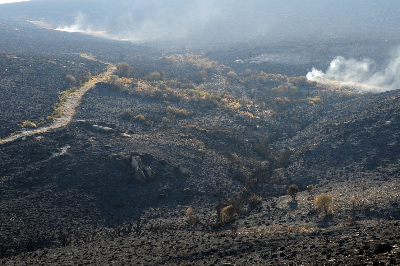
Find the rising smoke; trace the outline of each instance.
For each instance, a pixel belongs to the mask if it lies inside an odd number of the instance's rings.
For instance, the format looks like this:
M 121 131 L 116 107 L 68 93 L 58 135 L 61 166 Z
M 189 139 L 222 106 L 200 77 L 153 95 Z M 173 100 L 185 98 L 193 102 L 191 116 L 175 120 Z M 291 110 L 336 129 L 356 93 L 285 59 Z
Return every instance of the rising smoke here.
M 370 59 L 357 60 L 355 59 L 346 59 L 340 56 L 335 58 L 331 63 L 325 73 L 314 68 L 307 75 L 308 80 L 313 80 L 318 77 L 325 77 L 325 78 L 348 82 L 355 82 L 381 88 L 383 89 L 379 91 L 399 89 L 400 87 L 400 47 L 393 54 L 391 60 L 381 69 L 377 69 L 376 63 Z M 378 91 L 376 89 L 371 88 L 371 91 Z
M 179 43 L 188 42 L 196 43 L 200 42 L 217 43 L 221 42 L 263 40 L 274 41 L 325 38 L 345 38 L 361 32 L 365 35 L 373 36 L 397 33 L 398 25 L 397 15 L 400 8 L 400 2 L 396 0 L 385 0 L 377 4 L 375 0 L 354 1 L 336 0 L 307 0 L 303 1 L 293 0 L 274 1 L 270 0 L 255 0 L 251 1 L 237 0 L 171 0 L 167 1 L 155 0 L 122 0 L 118 1 L 108 0 L 88 0 L 84 1 L 68 0 L 71 10 L 75 9 L 74 20 L 65 20 L 57 25 L 60 30 L 84 32 L 102 32 L 111 38 L 127 40 L 135 42 L 174 41 Z M 59 0 L 60 5 L 68 2 Z

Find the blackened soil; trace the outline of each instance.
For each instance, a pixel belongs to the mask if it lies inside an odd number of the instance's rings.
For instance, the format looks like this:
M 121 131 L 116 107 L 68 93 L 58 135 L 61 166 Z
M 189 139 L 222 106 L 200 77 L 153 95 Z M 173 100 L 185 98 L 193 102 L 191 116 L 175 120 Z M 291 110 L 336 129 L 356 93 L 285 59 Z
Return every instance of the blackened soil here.
M 239 154 L 244 175 L 264 159 L 252 150 L 245 138 L 257 133 L 257 128 L 248 123 L 239 124 L 236 115 L 216 109 L 204 111 L 181 102 L 177 107 L 190 109 L 192 116 L 184 118 L 169 116 L 161 102 L 113 90 L 101 84 L 85 95 L 74 121 L 66 128 L 17 140 L 0 146 L 1 163 L 2 263 L 7 264 L 67 264 L 74 263 L 107 264 L 113 263 L 184 265 L 230 265 L 288 265 L 380 265 L 396 265 L 400 258 L 398 252 L 399 186 L 397 174 L 389 169 L 397 169 L 397 161 L 386 162 L 391 156 L 376 161 L 376 168 L 361 171 L 363 165 L 346 149 L 312 150 L 301 157 L 297 151 L 309 146 L 308 139 L 302 141 L 302 134 L 309 132 L 321 139 L 325 131 L 316 130 L 323 122 L 313 123 L 293 138 L 274 144 L 292 151 L 289 165 L 280 168 L 272 162 L 268 181 L 255 184 L 250 188 L 264 199 L 253 209 L 243 200 L 242 212 L 235 215 L 235 221 L 219 225 L 215 207 L 218 201 L 231 197 L 248 198 L 248 188 L 243 188 L 243 179 L 237 179 L 232 171 L 232 160 L 227 157 L 231 149 Z M 330 122 L 335 129 L 329 142 L 333 146 L 345 132 L 350 132 L 355 140 L 363 136 L 364 130 L 354 130 L 361 126 L 394 137 L 397 131 L 397 123 L 379 122 L 397 119 L 394 115 L 398 107 L 396 91 L 370 99 L 357 113 L 356 103 L 351 108 L 353 120 L 339 112 Z M 144 164 L 151 167 L 157 174 L 156 179 L 145 183 L 138 182 L 130 165 L 130 155 L 138 155 Z M 320 193 L 331 194 L 334 200 L 333 214 L 325 215 L 317 210 L 313 200 Z M 365 149 L 378 151 L 385 149 L 381 138 L 369 138 L 368 143 L 353 142 L 363 154 Z M 122 119 L 121 114 L 126 109 L 152 120 L 152 126 L 142 122 Z M 186 210 L 190 205 L 194 208 L 198 221 L 194 226 L 187 225 L 184 220 Z M 286 193 L 287 184 L 298 183 L 301 191 L 294 202 Z M 94 124 L 113 128 L 111 133 L 95 130 Z M 313 182 L 317 187 L 309 193 L 304 187 Z M 179 166 L 187 167 L 190 174 L 181 174 Z M 330 157 L 329 164 L 322 162 L 324 154 Z M 324 112 L 333 114 L 337 104 Z M 331 165 L 341 165 L 335 173 Z M 356 200 L 354 204 L 349 201 L 352 195 Z M 316 171 L 325 175 L 314 177 Z M 296 181 L 295 172 L 302 173 Z M 246 150 L 250 155 L 245 157 Z
M 61 60 L 54 56 L 49 56 L 48 58 L 25 56 L 19 56 L 7 54 L 0 54 L 0 65 L 4 66 L 0 72 L 0 122 L 2 125 L 0 129 L 0 137 L 3 138 L 16 131 L 21 129 L 22 123 L 27 120 L 37 123 L 53 113 L 55 104 L 59 101 L 59 93 L 70 88 L 72 86 L 79 86 L 79 80 L 86 73 L 91 73 L 95 74 L 102 71 L 106 66 L 101 63 L 81 58 L 79 55 L 71 56 L 71 60 Z M 72 75 L 76 77 L 77 82 L 73 83 L 67 83 L 66 75 Z
M 275 116 L 251 117 L 216 106 L 206 107 L 184 100 L 168 103 L 126 92 L 101 83 L 86 93 L 71 123 L 63 128 L 19 139 L 0 145 L 0 263 L 6 265 L 75 264 L 196 265 L 398 265 L 400 260 L 399 251 L 400 188 L 399 177 L 399 90 L 375 95 L 366 94 L 341 102 L 333 100 L 322 105 L 299 104 Z M 10 57 L 11 52 L 0 58 L 12 71 L 8 75 L 2 67 L 2 91 L 9 112 L 1 112 L 4 122 L 0 124 L 5 136 L 25 119 L 34 120 L 46 116 L 57 99 L 56 86 L 64 87 L 61 79 L 64 67 L 74 73 L 104 67 L 97 64 L 92 65 L 68 53 L 62 56 L 71 60 L 43 59 L 44 47 L 42 38 L 41 45 L 34 50 L 38 57 L 26 56 L 34 46 L 31 41 L 21 44 L 22 56 Z M 131 165 L 131 155 L 138 156 L 144 165 L 152 168 L 156 174 L 154 180 L 138 181 Z M 85 46 L 57 41 L 58 46 L 49 46 L 49 54 L 55 56 L 58 50 L 76 52 L 81 49 L 89 50 L 90 42 Z M 237 212 L 231 221 L 220 222 L 216 206 L 235 205 Z M 315 206 L 315 198 L 322 193 L 331 195 L 334 202 L 326 214 Z M 107 41 L 96 51 L 104 58 L 117 58 L 120 51 Z M 168 112 L 165 105 L 188 110 L 191 115 L 181 117 Z M 2 23 L 1 30 L 14 37 L 21 33 L 14 27 Z M 287 193 L 287 186 L 295 182 L 301 189 L 293 199 Z M 185 215 L 189 207 L 193 207 L 195 219 L 189 221 Z M 25 117 L 18 101 L 31 109 Z M 37 29 L 41 36 L 54 35 L 42 29 Z M 18 46 L 8 45 L 6 51 L 12 51 Z M 316 186 L 310 192 L 306 188 L 310 183 Z M 42 101 L 40 95 L 54 95 Z M 132 119 L 141 114 L 145 120 Z M 31 75 L 38 77 L 31 81 L 26 78 Z M 39 102 L 44 108 L 34 109 Z M 52 73 L 48 80 L 45 73 Z

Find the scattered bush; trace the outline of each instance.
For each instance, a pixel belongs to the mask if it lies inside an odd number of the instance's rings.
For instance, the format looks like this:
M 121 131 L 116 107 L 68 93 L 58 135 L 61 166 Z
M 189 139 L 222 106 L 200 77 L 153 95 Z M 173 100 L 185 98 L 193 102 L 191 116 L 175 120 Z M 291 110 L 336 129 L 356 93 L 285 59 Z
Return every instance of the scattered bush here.
M 23 122 L 22 127 L 32 129 L 37 127 L 37 126 L 34 122 L 27 120 Z
M 354 213 L 356 201 L 355 197 L 351 196 L 350 199 L 351 204 L 352 202 L 352 208 Z
M 153 72 L 149 74 L 146 78 L 148 81 L 160 81 L 164 79 L 165 75 L 163 72 L 161 72 L 155 71 L 157 72 Z
M 116 69 L 114 73 L 116 75 L 120 77 L 127 77 L 127 78 L 131 76 L 131 73 L 132 69 L 130 65 L 126 63 L 122 62 L 117 64 L 116 65 Z
M 254 194 L 249 198 L 249 212 L 250 212 L 256 208 L 258 204 L 259 205 L 262 201 L 262 197 L 258 196 Z
M 324 214 L 327 215 L 329 211 L 332 211 L 332 198 L 330 195 L 324 194 L 318 195 L 315 201 L 316 206 L 321 210 L 322 210 L 326 213 Z
M 191 207 L 189 207 L 186 211 L 186 213 L 184 219 L 185 223 L 193 225 L 197 224 L 198 220 L 195 213 L 193 208 Z
M 113 85 L 116 85 L 119 79 L 120 78 L 116 75 L 110 75 L 108 78 L 109 83 Z
M 68 73 L 65 77 L 65 82 L 68 83 L 66 84 L 70 86 L 76 84 L 77 80 L 76 79 L 73 75 L 69 74 Z
M 307 186 L 307 190 L 310 192 L 314 189 L 314 185 L 312 184 L 311 184 Z
M 136 115 L 133 119 L 134 120 L 140 122 L 145 122 L 146 121 L 145 117 L 141 114 Z
M 292 196 L 293 201 L 295 201 L 296 197 L 296 195 L 299 190 L 298 186 L 294 184 L 293 184 L 289 186 L 288 191 L 287 189 L 288 194 Z
M 234 207 L 232 206 L 234 205 L 230 205 L 225 207 L 221 210 L 221 218 L 223 222 L 228 222 L 233 220 L 236 212 Z
M 345 221 L 346 221 L 346 222 L 349 226 L 353 226 L 356 225 L 356 221 L 354 221 L 354 219 L 350 216 L 348 216 Z
M 317 97 L 310 97 L 306 99 L 308 100 L 310 104 L 320 104 L 321 102 L 321 100 L 319 96 L 315 96 Z
M 130 110 L 125 109 L 122 113 L 121 116 L 122 119 L 129 120 L 134 120 L 135 117 Z
M 190 116 L 190 111 L 186 110 L 187 109 L 182 109 L 176 108 L 169 106 L 166 107 L 166 112 L 171 115 L 176 116 L 182 117 L 186 117 Z

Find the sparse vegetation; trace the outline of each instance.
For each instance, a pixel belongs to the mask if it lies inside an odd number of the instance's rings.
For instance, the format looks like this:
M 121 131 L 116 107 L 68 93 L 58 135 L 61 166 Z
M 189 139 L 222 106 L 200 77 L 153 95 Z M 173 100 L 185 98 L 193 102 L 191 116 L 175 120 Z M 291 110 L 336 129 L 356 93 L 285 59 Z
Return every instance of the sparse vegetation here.
M 366 258 L 373 263 L 371 240 L 381 239 L 386 220 L 394 229 L 398 227 L 399 205 L 397 181 L 386 173 L 396 173 L 397 135 L 390 132 L 395 112 L 380 113 L 376 107 L 372 118 L 365 123 L 354 109 L 346 110 L 346 103 L 340 102 L 347 97 L 329 88 L 317 88 L 305 78 L 266 73 L 255 69 L 268 69 L 267 64 L 232 63 L 224 56 L 224 64 L 206 58 L 204 54 L 191 54 L 167 56 L 155 62 L 147 57 L 142 69 L 137 63 L 133 72 L 111 76 L 100 80 L 95 88 L 84 96 L 81 108 L 77 109 L 75 122 L 63 129 L 26 138 L 2 146 L 2 173 L 4 210 L 13 219 L 3 219 L 5 229 L 3 243 L 11 252 L 1 248 L 2 261 L 18 259 L 56 259 L 61 263 L 65 257 L 80 255 L 75 249 L 85 245 L 88 254 L 109 243 L 116 247 L 110 252 L 127 252 L 114 257 L 108 253 L 103 258 L 109 262 L 117 258 L 133 258 L 127 264 L 136 262 L 136 254 L 143 255 L 138 264 L 157 256 L 162 264 L 196 264 L 198 259 L 207 264 L 228 263 L 241 256 L 235 263 L 294 263 L 324 250 L 323 260 L 332 260 L 331 249 L 336 263 L 346 264 L 350 258 Z M 82 76 L 76 70 L 78 63 L 58 75 L 59 89 L 70 83 L 71 90 L 60 93 L 52 118 L 61 117 L 64 105 L 81 81 L 97 82 L 86 72 Z M 384 125 L 390 140 L 373 137 L 375 125 Z M 373 141 L 363 143 L 353 128 L 362 131 L 366 128 Z M 29 112 L 29 122 L 40 126 L 50 122 Z M 368 178 L 374 178 L 374 167 L 379 167 L 379 178 L 373 181 L 377 188 L 370 188 Z M 119 57 L 133 64 L 139 59 L 126 50 L 126 55 Z M 30 200 L 29 220 L 19 206 Z M 311 182 L 317 182 L 318 191 L 331 191 L 331 196 L 323 194 L 318 197 Z M 385 94 L 386 102 L 398 98 L 398 93 L 393 92 Z M 354 169 L 362 171 L 362 184 L 358 184 L 357 175 L 351 175 Z M 96 56 L 117 60 L 118 53 L 102 54 Z M 63 73 L 73 73 L 75 81 L 67 82 Z M 72 203 L 74 211 L 71 215 L 63 216 L 62 210 L 70 209 Z M 346 225 L 354 225 L 356 219 L 362 221 L 357 228 L 342 228 Z M 332 195 L 339 215 L 333 216 Z M 95 123 L 97 127 L 111 130 L 108 134 L 91 126 Z M 209 210 L 218 202 L 217 216 Z M 191 207 L 182 209 L 182 204 L 196 205 L 196 211 Z M 45 252 L 19 253 L 44 248 Z M 379 229 L 376 234 L 370 237 L 372 227 Z M 54 94 L 54 100 L 46 107 L 51 108 L 58 97 Z M 365 149 L 375 154 L 363 157 Z M 298 193 L 300 187 L 302 191 L 308 183 L 307 192 Z M 357 124 L 348 123 L 348 118 L 356 120 Z M 372 158 L 382 156 L 383 163 Z M 255 253 L 256 260 L 246 260 Z M 386 148 L 380 151 L 375 142 Z M 52 223 L 61 217 L 63 223 Z M 340 107 L 339 116 L 335 112 L 335 107 Z M 331 185 L 328 176 L 337 182 Z M 140 154 L 141 161 L 132 160 Z M 57 237 L 60 226 L 65 228 Z M 18 119 L 17 129 L 24 119 Z M 209 56 L 220 57 L 211 51 Z M 4 79 L 2 86 L 11 83 Z M 81 238 L 80 231 L 88 234 Z M 295 234 L 289 238 L 282 234 Z M 352 101 L 351 105 L 364 103 Z M 391 121 L 381 120 L 391 116 Z M 35 236 L 26 232 L 35 231 Z
M 186 117 L 190 116 L 190 111 L 189 111 L 185 109 L 181 109 L 169 106 L 167 106 L 166 109 L 167 114 L 171 115 L 171 116 Z
M 221 210 L 221 218 L 223 222 L 228 222 L 233 220 L 236 212 L 234 207 L 232 206 L 234 205 L 230 205 L 225 207 Z
M 134 120 L 135 118 L 135 117 L 131 111 L 127 109 L 123 110 L 123 111 L 121 115 L 121 118 L 127 120 Z
M 37 126 L 34 122 L 27 120 L 22 123 L 22 127 L 30 129 L 36 128 Z
M 140 122 L 142 122 L 146 121 L 145 117 L 141 114 L 137 114 L 139 115 L 134 116 L 133 120 Z
M 348 216 L 345 221 L 346 221 L 347 225 L 352 226 L 356 225 L 356 221 L 352 218 L 354 217 Z
M 68 73 L 65 77 L 65 80 L 68 86 L 74 86 L 72 85 L 76 84 L 77 80 L 76 79 L 73 75 L 69 74 Z
M 291 196 L 293 201 L 297 200 L 296 199 L 296 196 L 299 190 L 298 186 L 295 184 L 291 184 L 287 190 L 288 194 Z
M 351 196 L 350 199 L 351 205 L 352 203 L 352 207 L 353 213 L 355 211 L 356 199 L 354 196 Z
M 132 67 L 128 64 L 124 62 L 123 62 L 116 64 L 116 72 L 115 70 L 114 75 L 116 75 L 120 77 L 124 77 L 128 78 L 132 76 L 131 75 Z
M 324 212 L 326 216 L 331 210 L 332 213 L 332 207 L 333 209 L 332 202 L 332 198 L 330 195 L 324 194 L 322 194 L 318 196 L 317 197 L 315 200 L 315 203 L 318 208 Z
M 186 211 L 185 215 L 184 220 L 186 224 L 195 225 L 198 223 L 198 218 L 197 218 L 193 208 L 191 207 L 189 207 Z

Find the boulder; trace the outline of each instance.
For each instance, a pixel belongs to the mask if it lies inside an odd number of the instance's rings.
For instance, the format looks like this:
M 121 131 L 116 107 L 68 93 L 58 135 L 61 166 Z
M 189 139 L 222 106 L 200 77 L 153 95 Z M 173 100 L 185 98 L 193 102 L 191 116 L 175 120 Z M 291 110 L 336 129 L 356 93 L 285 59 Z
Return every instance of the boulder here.
M 149 166 L 145 166 L 143 169 L 143 171 L 147 178 L 152 179 L 154 179 L 156 174 Z
M 93 128 L 97 131 L 105 132 L 107 133 L 111 133 L 113 130 L 113 128 L 102 126 L 97 125 L 93 125 Z
M 134 168 L 142 168 L 142 164 L 141 160 L 139 156 L 132 156 L 131 165 Z
M 185 166 L 179 166 L 179 170 L 181 174 L 188 175 L 189 173 L 189 169 Z
M 138 167 L 135 168 L 135 173 L 134 175 L 135 179 L 142 183 L 145 183 L 146 181 L 147 180 L 145 175 L 142 170 Z
M 374 250 L 374 253 L 377 254 L 390 252 L 392 250 L 392 246 L 390 244 L 386 243 L 381 243 L 377 245 Z

